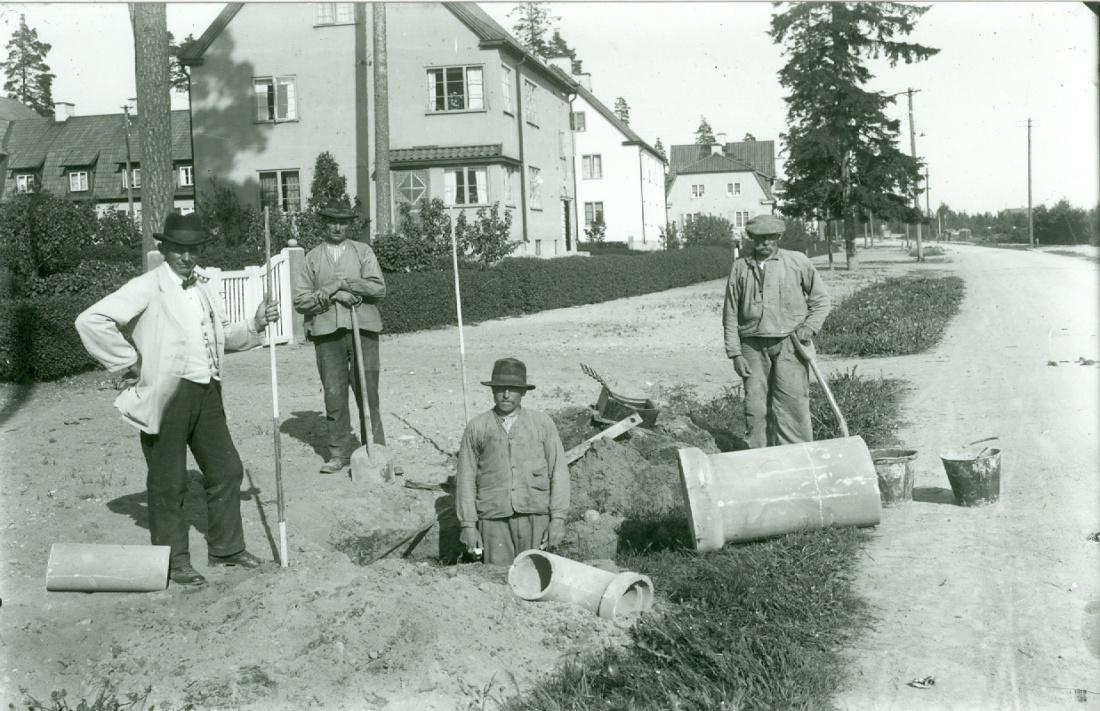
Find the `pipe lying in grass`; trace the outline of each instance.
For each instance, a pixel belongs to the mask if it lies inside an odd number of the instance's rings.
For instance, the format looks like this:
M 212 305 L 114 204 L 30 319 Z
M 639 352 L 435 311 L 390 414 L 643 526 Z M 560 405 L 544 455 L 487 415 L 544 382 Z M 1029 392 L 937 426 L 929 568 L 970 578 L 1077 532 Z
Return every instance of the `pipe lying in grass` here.
M 709 455 L 694 447 L 677 450 L 681 479 L 696 551 L 720 550 L 727 543 L 761 539 L 802 530 L 839 526 L 870 526 L 879 524 L 881 507 L 876 471 L 866 444 L 860 436 L 842 438 Z
M 653 601 L 653 584 L 647 576 L 631 572 L 613 573 L 553 554 L 537 550 L 528 550 L 517 556 L 508 572 L 508 582 L 514 593 L 521 598 L 528 601 L 551 600 L 576 604 L 606 619 L 618 622 L 626 622 L 651 609 Z
M 151 592 L 167 588 L 170 546 L 144 545 L 75 544 L 55 543 L 51 545 L 47 568 L 46 590 L 51 591 L 105 592 Z

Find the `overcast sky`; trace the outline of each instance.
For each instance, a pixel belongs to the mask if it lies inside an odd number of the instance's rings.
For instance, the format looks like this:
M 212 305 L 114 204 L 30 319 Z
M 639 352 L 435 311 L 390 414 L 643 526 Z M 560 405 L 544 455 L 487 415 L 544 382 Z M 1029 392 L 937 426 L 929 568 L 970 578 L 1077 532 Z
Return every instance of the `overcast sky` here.
M 956 210 L 990 211 L 1027 205 L 1027 118 L 1033 118 L 1033 203 L 1048 205 L 1064 197 L 1082 208 L 1096 205 L 1100 191 L 1098 18 L 1081 3 L 934 2 L 910 39 L 942 50 L 935 58 L 912 66 L 875 64 L 871 87 L 889 93 L 919 88 L 914 100 L 918 152 L 929 164 L 932 208 L 944 201 Z M 631 105 L 631 126 L 649 142 L 691 143 L 701 114 L 729 140 L 739 140 L 747 133 L 776 141 L 784 129 L 785 103 L 776 76 L 784 57 L 767 33 L 774 8 L 770 2 L 551 3 L 562 34 L 592 75 L 594 93 L 610 107 L 620 95 Z M 0 3 L 0 36 L 5 44 L 23 12 L 42 40 L 54 46 L 47 59 L 55 75 L 54 98 L 74 102 L 78 114 L 114 113 L 134 93 L 132 37 L 125 4 L 89 3 L 76 5 Z M 168 4 L 169 29 L 178 37 L 203 32 L 223 4 Z M 512 3 L 482 3 L 487 12 L 510 30 Z M 909 151 L 906 97 L 900 96 L 892 115 L 902 120 L 902 149 Z M 178 109 L 186 106 L 181 97 L 173 98 Z

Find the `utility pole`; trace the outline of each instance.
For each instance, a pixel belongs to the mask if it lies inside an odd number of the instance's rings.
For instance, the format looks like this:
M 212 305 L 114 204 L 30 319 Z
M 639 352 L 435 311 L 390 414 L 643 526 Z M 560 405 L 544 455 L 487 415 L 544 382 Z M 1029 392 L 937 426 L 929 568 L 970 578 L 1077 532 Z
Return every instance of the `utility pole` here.
M 932 229 L 931 223 L 930 196 L 930 184 L 928 168 L 926 163 L 925 168 L 925 190 L 926 206 L 925 213 L 930 222 L 930 234 Z
M 371 2 L 372 11 L 374 103 L 375 151 L 375 187 L 376 233 L 380 236 L 389 233 L 392 229 L 392 221 L 390 187 L 390 164 L 389 160 L 390 138 L 388 108 L 388 66 L 386 12 L 385 2 Z
M 912 157 L 916 160 L 917 156 L 915 140 L 915 131 L 913 115 L 913 94 L 921 91 L 911 88 L 907 89 L 911 148 Z M 922 237 L 922 227 L 919 219 L 915 227 L 916 235 L 916 242 L 917 258 L 918 262 L 923 260 Z M 914 188 L 913 201 L 914 209 L 919 212 L 919 196 Z
M 125 174 L 125 184 L 127 189 L 128 215 L 131 223 L 134 223 L 134 205 L 133 201 L 131 157 L 130 126 L 130 104 L 128 103 L 122 107 L 124 114 L 126 155 Z
M 1033 224 L 1032 201 L 1032 162 L 1031 135 L 1032 121 L 1030 117 L 1027 120 L 1027 144 L 1028 186 L 1028 230 L 1029 246 L 1035 246 Z

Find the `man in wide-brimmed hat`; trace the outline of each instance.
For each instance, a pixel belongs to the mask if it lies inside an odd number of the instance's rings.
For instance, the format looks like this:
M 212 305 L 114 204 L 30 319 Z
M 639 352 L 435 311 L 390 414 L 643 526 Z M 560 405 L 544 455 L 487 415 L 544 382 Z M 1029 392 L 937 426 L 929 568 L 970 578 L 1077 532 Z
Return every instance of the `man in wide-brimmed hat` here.
M 521 406 L 524 395 L 536 386 L 527 383 L 525 363 L 515 358 L 503 358 L 495 361 L 491 379 L 482 383 L 492 389 L 494 408 L 471 419 L 466 428 L 460 445 L 456 486 L 456 513 L 461 527 L 460 540 L 470 553 L 483 548 L 485 563 L 495 565 L 510 565 L 519 552 L 544 545 L 555 546 L 562 542 L 570 499 L 569 473 L 562 443 L 553 421 L 544 413 Z
M 195 215 L 169 214 L 157 239 L 164 263 L 124 285 L 80 314 L 75 324 L 87 351 L 106 368 L 124 375 L 115 404 L 127 422 L 138 428 L 148 471 L 148 517 L 152 544 L 170 546 L 170 579 L 177 584 L 202 585 L 206 579 L 191 566 L 188 541 L 190 522 L 184 508 L 189 482 L 186 455 L 188 446 L 203 474 L 207 510 L 208 564 L 256 569 L 262 562 L 246 550 L 240 510 L 240 488 L 244 469 L 228 429 L 222 399 L 221 383 L 225 372 L 224 352 L 259 346 L 265 325 L 279 318 L 278 304 L 262 302 L 251 320 L 229 323 L 219 296 L 196 265 L 201 246 L 210 238 Z M 120 330 L 132 326 L 132 345 Z
M 786 226 L 782 218 L 766 214 L 753 217 L 744 227 L 752 242 L 752 250 L 734 262 L 727 284 L 723 314 L 725 349 L 745 387 L 744 402 L 748 444 L 752 448 L 813 441 L 810 413 L 808 364 L 800 358 L 790 338 L 797 338 L 807 349 L 812 349 L 812 339 L 820 330 L 830 309 L 830 299 L 812 263 L 803 253 L 778 248 Z
M 386 285 L 377 259 L 369 244 L 348 239 L 350 230 L 357 216 L 354 210 L 338 204 L 328 204 L 317 211 L 325 227 L 325 241 L 310 251 L 300 263 L 293 281 L 295 310 L 304 315 L 307 337 L 314 344 L 317 366 L 322 385 L 326 415 L 328 459 L 320 466 L 321 473 L 334 473 L 347 466 L 358 443 L 352 432 L 348 395 L 349 384 L 354 384 L 353 390 L 359 408 L 363 407 L 363 391 L 355 361 L 353 338 L 359 338 L 362 346 L 366 375 L 366 400 L 370 415 L 373 442 L 382 445 L 386 443 L 379 402 L 379 382 L 380 368 L 379 335 L 382 330 L 382 321 L 378 305 L 386 296 Z M 351 309 L 355 310 L 359 332 L 353 333 Z

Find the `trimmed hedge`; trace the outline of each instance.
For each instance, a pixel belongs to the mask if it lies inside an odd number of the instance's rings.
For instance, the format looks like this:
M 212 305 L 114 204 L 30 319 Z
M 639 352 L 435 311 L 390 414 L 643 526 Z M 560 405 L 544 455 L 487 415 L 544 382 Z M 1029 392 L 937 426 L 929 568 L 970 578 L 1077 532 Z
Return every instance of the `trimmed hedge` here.
M 489 269 L 460 268 L 464 323 L 475 323 L 495 318 L 533 313 L 544 310 L 600 302 L 670 289 L 727 276 L 732 264 L 732 250 L 718 247 L 701 247 L 669 252 L 653 252 L 635 256 L 607 255 L 551 259 L 510 258 Z M 387 273 L 387 297 L 381 306 L 386 332 L 401 333 L 456 324 L 453 276 L 450 272 Z
M 47 298 L 0 301 L 0 381 L 48 381 L 97 367 L 97 363 L 86 353 L 74 325 L 75 318 L 92 302 L 85 294 Z

